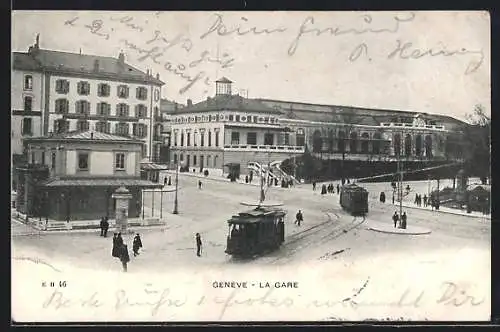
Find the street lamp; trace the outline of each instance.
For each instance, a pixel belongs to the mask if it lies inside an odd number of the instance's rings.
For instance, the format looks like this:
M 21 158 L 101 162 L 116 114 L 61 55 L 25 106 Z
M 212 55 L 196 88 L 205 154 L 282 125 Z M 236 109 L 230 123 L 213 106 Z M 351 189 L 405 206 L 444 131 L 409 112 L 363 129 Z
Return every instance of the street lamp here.
M 177 162 L 176 165 L 176 172 L 175 187 L 176 185 L 175 192 L 174 207 L 173 214 L 178 214 L 178 173 L 179 167 Z

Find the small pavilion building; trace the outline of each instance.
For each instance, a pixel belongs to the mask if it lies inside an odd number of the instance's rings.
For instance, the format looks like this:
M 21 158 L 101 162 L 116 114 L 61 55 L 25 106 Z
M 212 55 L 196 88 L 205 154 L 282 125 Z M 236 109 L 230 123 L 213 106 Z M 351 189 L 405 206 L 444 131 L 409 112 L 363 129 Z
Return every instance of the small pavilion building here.
M 28 152 L 28 165 L 20 169 L 18 182 L 20 186 L 17 197 L 17 207 L 20 212 L 32 217 L 48 218 L 53 220 L 66 221 L 99 219 L 103 217 L 115 218 L 115 200 L 111 197 L 118 187 L 126 187 L 132 196 L 129 202 L 128 218 L 140 217 L 143 203 L 142 190 L 149 188 L 159 188 L 163 185 L 147 180 L 141 179 L 140 168 L 142 146 L 144 142 L 129 137 L 113 135 L 101 132 L 86 131 L 82 132 L 72 132 L 25 139 Z

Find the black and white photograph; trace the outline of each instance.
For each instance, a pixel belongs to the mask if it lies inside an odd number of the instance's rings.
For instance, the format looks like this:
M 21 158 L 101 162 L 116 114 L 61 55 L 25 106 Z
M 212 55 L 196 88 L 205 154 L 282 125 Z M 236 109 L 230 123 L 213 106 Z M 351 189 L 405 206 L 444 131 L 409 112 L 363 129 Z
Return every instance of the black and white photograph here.
M 136 322 L 490 321 L 491 306 L 491 72 L 490 14 L 486 11 L 67 11 L 16 10 L 12 12 L 11 53 L 11 317 L 16 323 Z

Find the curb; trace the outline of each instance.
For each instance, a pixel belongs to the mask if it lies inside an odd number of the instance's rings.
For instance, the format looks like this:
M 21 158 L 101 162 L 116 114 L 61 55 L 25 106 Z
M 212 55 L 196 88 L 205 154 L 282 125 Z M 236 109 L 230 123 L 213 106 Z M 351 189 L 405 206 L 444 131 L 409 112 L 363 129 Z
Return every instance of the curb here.
M 372 228 L 374 227 L 369 227 L 366 229 L 373 231 L 387 234 L 406 235 L 427 235 L 431 233 L 432 232 L 431 230 L 418 232 L 405 232 L 385 231 L 380 229 Z

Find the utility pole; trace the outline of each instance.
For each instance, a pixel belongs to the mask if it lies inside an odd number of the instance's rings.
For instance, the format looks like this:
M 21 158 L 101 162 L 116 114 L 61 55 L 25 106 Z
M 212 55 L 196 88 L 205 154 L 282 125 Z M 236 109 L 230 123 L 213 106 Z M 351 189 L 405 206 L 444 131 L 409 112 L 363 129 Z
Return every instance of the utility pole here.
M 174 207 L 173 214 L 178 214 L 178 174 L 179 166 L 177 162 L 176 167 L 176 172 L 175 187 L 176 185 L 175 192 Z

